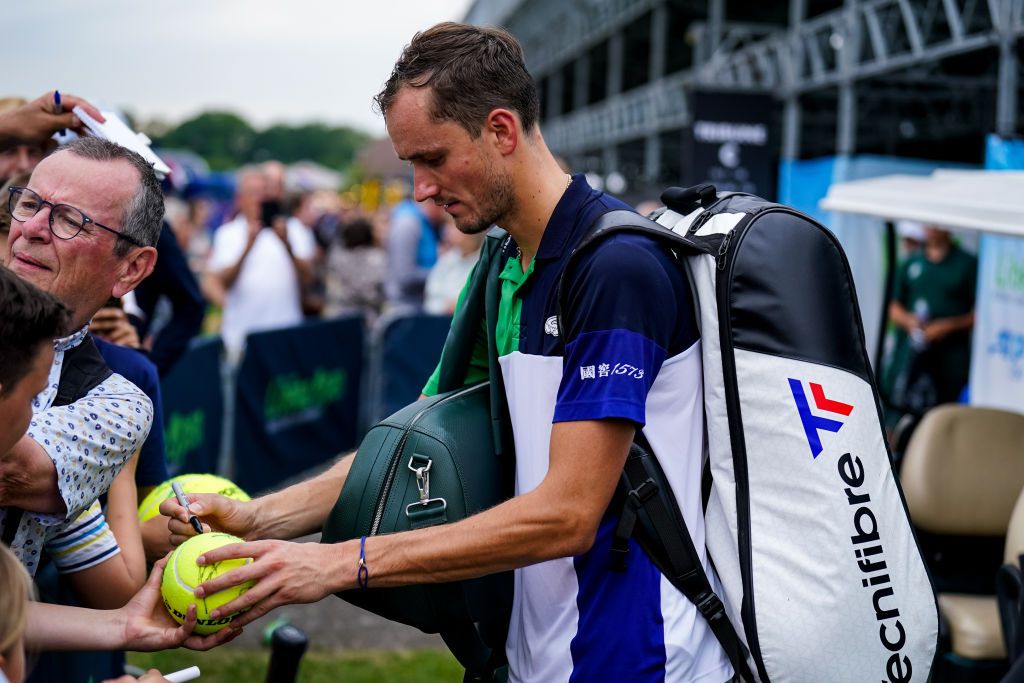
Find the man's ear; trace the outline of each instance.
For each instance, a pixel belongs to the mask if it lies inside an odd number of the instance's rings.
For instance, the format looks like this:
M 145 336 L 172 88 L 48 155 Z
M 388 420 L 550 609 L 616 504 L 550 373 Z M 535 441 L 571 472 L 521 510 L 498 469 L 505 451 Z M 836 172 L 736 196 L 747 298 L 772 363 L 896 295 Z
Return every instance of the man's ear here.
M 147 246 L 134 249 L 124 257 L 119 265 L 119 273 L 112 289 L 112 296 L 120 298 L 137 287 L 143 280 L 151 274 L 155 266 L 157 258 L 157 250 L 153 247 Z
M 503 155 L 512 154 L 517 148 L 520 140 L 521 128 L 518 116 L 510 110 L 500 108 L 492 110 L 485 121 L 484 132 L 492 136 L 496 149 Z

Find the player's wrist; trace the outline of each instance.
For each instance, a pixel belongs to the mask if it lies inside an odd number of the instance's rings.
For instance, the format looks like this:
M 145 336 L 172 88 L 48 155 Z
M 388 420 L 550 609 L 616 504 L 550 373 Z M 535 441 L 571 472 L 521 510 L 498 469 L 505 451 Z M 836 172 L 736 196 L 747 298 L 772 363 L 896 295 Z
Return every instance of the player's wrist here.
M 247 541 L 260 540 L 268 537 L 263 509 L 266 505 L 262 502 L 266 499 L 258 499 L 253 501 L 239 502 L 238 504 L 241 509 L 244 529 L 238 535 Z
M 368 588 L 370 584 L 370 573 L 372 569 L 373 555 L 373 550 L 366 545 L 372 546 L 372 541 L 368 540 L 364 545 L 361 539 L 354 539 L 335 545 L 337 552 L 332 553 L 332 561 L 334 565 L 333 576 L 328 579 L 336 584 L 334 591 Z

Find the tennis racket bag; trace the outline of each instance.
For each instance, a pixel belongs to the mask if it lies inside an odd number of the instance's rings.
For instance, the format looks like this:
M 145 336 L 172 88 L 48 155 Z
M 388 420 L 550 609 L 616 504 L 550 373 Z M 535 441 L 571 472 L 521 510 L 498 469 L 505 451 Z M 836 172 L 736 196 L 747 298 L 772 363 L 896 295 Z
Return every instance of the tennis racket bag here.
M 618 498 L 625 501 L 619 537 L 632 535 L 670 580 L 698 606 L 735 664 L 737 650 L 745 654 L 748 667 L 735 667 L 744 678 L 773 683 L 927 681 L 937 646 L 938 616 L 934 595 L 890 459 L 850 267 L 837 239 L 819 223 L 794 210 L 744 193 L 718 197 L 712 185 L 670 189 L 661 196 L 667 206 L 646 219 L 624 210 L 602 216 L 580 249 L 622 229 L 650 234 L 671 248 L 687 272 L 698 304 L 703 360 L 706 424 L 706 547 L 722 584 L 721 596 L 710 593 L 700 562 L 688 557 L 686 528 L 666 480 L 639 438 L 627 462 Z

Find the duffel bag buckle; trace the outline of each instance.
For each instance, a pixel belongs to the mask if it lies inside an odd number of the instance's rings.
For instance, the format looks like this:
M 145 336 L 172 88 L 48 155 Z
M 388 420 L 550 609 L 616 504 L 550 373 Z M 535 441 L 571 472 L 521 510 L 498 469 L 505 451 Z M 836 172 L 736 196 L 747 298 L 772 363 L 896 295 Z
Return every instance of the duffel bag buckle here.
M 415 475 L 419 498 L 417 502 L 409 503 L 406 507 L 406 515 L 408 516 L 410 511 L 413 507 L 420 506 L 426 508 L 436 503 L 440 503 L 439 513 L 445 511 L 448 504 L 444 498 L 430 498 L 430 478 L 429 474 L 432 464 L 432 460 L 416 454 L 409 459 L 408 467 Z M 425 460 L 427 464 L 417 466 L 417 461 L 421 462 Z
M 430 497 L 429 493 L 430 485 L 429 474 L 432 464 L 432 460 L 426 458 L 426 465 L 416 466 L 418 456 L 414 454 L 410 459 L 407 467 L 415 474 L 416 480 L 416 484 L 419 494 L 419 503 L 425 503 Z M 418 459 L 422 459 L 421 455 Z
M 413 508 L 417 508 L 421 510 L 425 510 L 436 504 L 440 504 L 434 507 L 433 512 L 439 514 L 445 512 L 447 507 L 447 502 L 444 498 L 438 497 L 440 498 L 433 498 L 407 504 L 406 509 L 406 513 L 407 517 L 410 516 L 410 512 Z

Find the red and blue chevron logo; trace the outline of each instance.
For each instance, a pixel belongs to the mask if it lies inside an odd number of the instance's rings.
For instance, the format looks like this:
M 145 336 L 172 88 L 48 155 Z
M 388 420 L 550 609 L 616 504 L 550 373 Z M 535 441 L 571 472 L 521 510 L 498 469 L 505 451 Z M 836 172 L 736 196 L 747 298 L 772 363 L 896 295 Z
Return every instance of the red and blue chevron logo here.
M 816 459 L 823 449 L 819 435 L 819 431 L 838 432 L 844 423 L 838 420 L 816 415 L 811 412 L 804 389 L 802 381 L 789 377 L 789 383 L 812 455 Z M 827 398 L 823 388 L 820 384 L 808 382 L 816 409 L 828 413 L 845 417 L 849 416 L 853 409 L 852 405 Z

